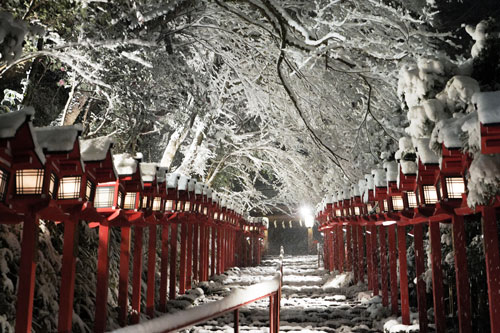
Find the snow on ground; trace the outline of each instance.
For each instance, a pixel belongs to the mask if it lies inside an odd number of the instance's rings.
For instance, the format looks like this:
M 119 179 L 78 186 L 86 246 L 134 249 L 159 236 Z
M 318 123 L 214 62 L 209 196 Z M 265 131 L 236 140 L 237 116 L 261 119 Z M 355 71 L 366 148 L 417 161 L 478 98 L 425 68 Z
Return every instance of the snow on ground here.
M 322 268 L 317 268 L 317 256 L 285 256 L 284 261 L 284 271 L 280 318 L 280 332 L 309 332 L 313 333 L 344 332 L 384 332 L 413 332 L 419 328 L 417 322 L 413 321 L 413 326 L 400 325 L 401 318 L 390 317 L 390 311 L 382 306 L 380 296 L 372 297 L 365 284 L 353 285 L 352 273 L 336 274 L 330 274 Z M 210 281 L 199 284 L 195 298 L 189 301 L 195 305 L 216 301 L 227 296 L 233 288 L 254 284 L 267 279 L 271 279 L 275 271 L 277 257 L 267 257 L 259 267 L 234 268 L 223 274 L 215 277 Z M 268 300 L 261 300 L 240 309 L 240 332 L 268 332 L 269 306 Z M 192 333 L 213 332 L 233 332 L 233 315 L 231 313 L 224 316 L 213 319 L 184 331 Z

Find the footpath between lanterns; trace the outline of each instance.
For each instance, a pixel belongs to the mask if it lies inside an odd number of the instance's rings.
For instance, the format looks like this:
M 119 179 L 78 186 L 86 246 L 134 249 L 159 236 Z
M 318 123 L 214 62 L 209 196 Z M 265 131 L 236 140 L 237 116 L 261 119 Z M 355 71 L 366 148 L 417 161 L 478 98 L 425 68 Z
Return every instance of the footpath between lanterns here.
M 387 331 L 398 332 L 397 326 L 405 331 L 413 331 L 419 325 L 407 326 L 397 325 L 397 319 L 389 317 L 390 312 L 382 306 L 380 296 L 372 297 L 365 284 L 352 285 L 352 273 L 330 274 L 325 270 L 317 267 L 317 256 L 285 256 L 283 262 L 283 280 L 280 317 L 280 332 L 383 332 L 385 323 Z M 264 258 L 260 266 L 240 268 L 233 268 L 223 274 L 215 276 L 209 281 L 200 284 L 194 302 L 194 306 L 219 300 L 228 295 L 234 288 L 247 286 L 272 277 L 274 273 L 278 257 L 269 256 Z M 269 332 L 269 301 L 266 299 L 258 301 L 240 309 L 239 320 L 239 332 Z M 182 332 L 233 332 L 233 316 L 229 314 L 214 319 L 188 329 Z

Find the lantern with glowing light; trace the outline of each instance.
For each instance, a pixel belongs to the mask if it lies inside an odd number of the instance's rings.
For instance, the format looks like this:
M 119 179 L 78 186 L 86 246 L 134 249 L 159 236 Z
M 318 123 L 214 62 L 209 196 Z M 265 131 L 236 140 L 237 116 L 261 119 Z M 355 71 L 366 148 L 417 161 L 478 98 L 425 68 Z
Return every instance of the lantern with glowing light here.
M 440 193 L 438 193 L 438 189 L 435 184 L 435 176 L 439 171 L 439 158 L 429 147 L 429 139 L 423 138 L 421 139 L 416 139 L 415 141 L 418 158 L 418 175 L 417 179 L 418 191 L 418 196 L 420 207 L 425 207 L 434 206 L 439 201 Z
M 165 207 L 165 211 L 170 212 L 175 212 L 173 211 L 181 212 L 181 206 L 179 198 L 178 184 L 181 177 L 179 174 L 173 173 L 168 173 L 166 176 L 166 183 L 165 181 L 167 195 Z
M 162 194 L 159 189 L 159 183 L 165 183 L 165 168 L 159 168 L 156 163 L 147 163 L 141 162 L 139 167 L 143 188 L 142 192 L 140 208 L 144 214 L 147 219 L 151 219 L 150 223 L 155 221 L 157 217 L 155 214 L 152 214 L 152 204 L 155 197 Z M 166 196 L 166 192 L 164 191 L 164 195 L 162 196 Z
M 499 110 L 500 100 L 500 91 L 493 91 L 491 92 L 479 92 L 474 94 L 472 100 L 477 110 L 478 119 L 480 124 L 481 144 L 481 154 L 495 154 L 500 153 L 500 114 Z
M 31 118 L 34 114 L 34 109 L 30 108 L 25 108 L 19 111 L 0 114 L 0 223 L 14 223 L 21 222 L 21 217 L 16 215 L 16 211 L 24 212 L 28 206 L 36 204 L 42 201 L 47 197 L 48 191 L 48 185 L 44 183 L 44 172 L 45 157 L 42 152 L 35 139 L 31 122 Z
M 375 209 L 377 214 L 387 212 L 388 208 L 387 193 L 388 193 L 387 184 L 386 171 L 383 169 L 374 169 L 372 171 L 374 186 L 374 197 L 376 206 Z

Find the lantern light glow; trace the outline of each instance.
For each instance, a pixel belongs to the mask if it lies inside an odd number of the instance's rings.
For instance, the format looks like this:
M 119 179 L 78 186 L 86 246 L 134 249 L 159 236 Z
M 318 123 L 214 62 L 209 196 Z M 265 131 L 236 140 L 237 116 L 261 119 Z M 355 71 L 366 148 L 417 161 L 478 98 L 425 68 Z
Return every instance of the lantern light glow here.
M 314 224 L 314 217 L 311 210 L 308 206 L 302 206 L 299 211 L 300 214 L 305 223 L 305 226 L 308 228 L 312 228 Z

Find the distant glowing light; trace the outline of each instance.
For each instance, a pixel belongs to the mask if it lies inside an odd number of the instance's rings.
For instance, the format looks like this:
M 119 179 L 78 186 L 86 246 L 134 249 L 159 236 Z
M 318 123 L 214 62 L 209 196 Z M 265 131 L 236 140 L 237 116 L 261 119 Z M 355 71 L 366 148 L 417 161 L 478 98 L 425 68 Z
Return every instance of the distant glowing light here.
M 307 206 L 302 206 L 299 210 L 299 212 L 301 216 L 305 223 L 305 226 L 308 228 L 312 228 L 314 225 L 314 217 L 311 208 Z
M 388 226 L 391 225 L 396 224 L 396 221 L 386 221 L 382 222 L 383 227 L 384 226 Z

